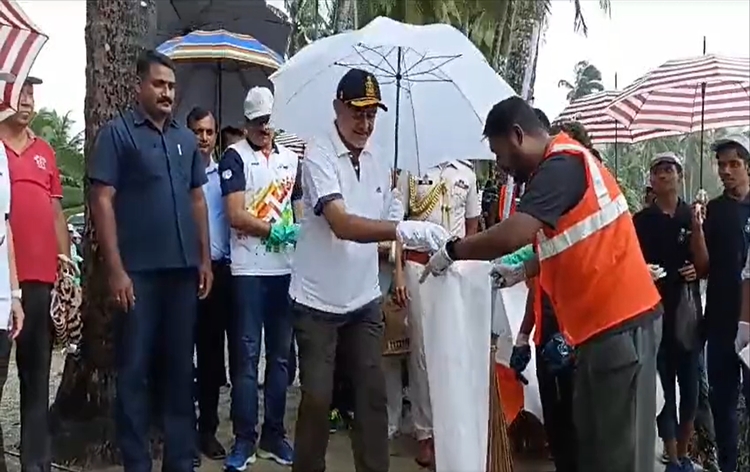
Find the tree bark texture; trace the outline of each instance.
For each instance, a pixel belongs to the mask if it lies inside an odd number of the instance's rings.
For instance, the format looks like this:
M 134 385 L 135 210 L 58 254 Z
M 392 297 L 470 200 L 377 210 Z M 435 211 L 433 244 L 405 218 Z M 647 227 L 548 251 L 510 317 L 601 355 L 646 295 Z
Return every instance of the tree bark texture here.
M 114 442 L 113 408 L 115 373 L 114 365 L 113 310 L 108 298 L 107 276 L 97 242 L 87 203 L 85 212 L 86 226 L 84 238 L 83 299 L 82 309 L 83 337 L 79 354 L 66 359 L 61 383 L 52 408 L 53 450 L 56 462 L 80 465 L 86 468 L 115 463 L 118 459 Z M 136 81 L 135 64 L 138 54 L 149 46 L 155 35 L 156 9 L 152 0 L 100 0 L 95 2 L 87 2 L 85 37 L 87 60 L 86 74 L 85 121 L 85 159 L 89 158 L 100 127 L 133 102 Z M 89 182 L 85 182 L 85 196 L 89 193 Z
M 532 47 L 537 46 L 531 44 L 535 24 L 538 20 L 537 6 L 531 1 L 517 2 L 517 9 L 514 16 L 514 22 L 512 26 L 513 39 L 511 43 L 505 64 L 503 76 L 508 84 L 520 95 L 523 87 L 523 83 L 528 61 L 532 59 L 531 56 Z

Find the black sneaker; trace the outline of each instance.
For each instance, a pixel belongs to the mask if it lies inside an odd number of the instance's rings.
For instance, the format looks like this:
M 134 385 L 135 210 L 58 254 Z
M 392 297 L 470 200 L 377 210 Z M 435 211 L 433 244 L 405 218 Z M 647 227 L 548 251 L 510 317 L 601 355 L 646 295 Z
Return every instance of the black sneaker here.
M 210 435 L 206 434 L 201 436 L 199 442 L 200 451 L 208 458 L 212 460 L 222 460 L 226 458 L 226 451 L 220 442 L 216 439 L 215 435 Z

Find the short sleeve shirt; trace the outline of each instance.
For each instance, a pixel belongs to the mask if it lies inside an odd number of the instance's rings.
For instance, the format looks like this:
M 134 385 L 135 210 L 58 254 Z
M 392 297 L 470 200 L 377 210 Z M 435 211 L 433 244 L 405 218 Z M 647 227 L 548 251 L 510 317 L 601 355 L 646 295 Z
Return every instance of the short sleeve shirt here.
M 358 177 L 348 151 L 332 124 L 331 132 L 308 144 L 305 157 L 301 162 L 302 167 L 303 213 L 298 241 L 292 267 L 290 295 L 295 302 L 326 313 L 343 314 L 353 312 L 381 296 L 378 277 L 379 269 L 377 243 L 365 244 L 338 239 L 322 213 L 324 206 L 334 200 L 342 200 L 347 212 L 354 215 L 376 220 L 388 213 L 393 200 L 390 190 L 391 172 L 383 163 L 387 161 L 378 155 L 379 150 L 365 148 L 359 156 L 360 170 Z
M 11 194 L 7 156 L 4 146 L 0 146 L 0 215 L 2 215 L 2 221 L 0 224 L 0 330 L 4 330 L 8 326 L 11 301 L 11 294 L 10 277 L 8 255 L 8 240 L 6 230 L 6 221 L 10 212 Z
M 62 188 L 54 151 L 47 142 L 29 132 L 29 140 L 24 150 L 16 151 L 6 144 L 12 196 L 11 202 L 10 221 L 14 236 L 16 264 L 19 281 L 33 281 L 53 284 L 57 276 L 57 258 L 59 250 L 56 231 L 55 213 L 53 201 L 62 198 Z
M 172 119 L 160 130 L 138 110 L 127 111 L 105 125 L 98 134 L 94 150 L 88 164 L 87 175 L 92 182 L 113 187 L 116 192 L 113 201 L 120 255 L 127 271 L 141 271 L 196 267 L 200 264 L 198 231 L 192 209 L 192 191 L 200 188 L 206 183 L 205 162 L 197 146 L 196 136 L 188 129 Z

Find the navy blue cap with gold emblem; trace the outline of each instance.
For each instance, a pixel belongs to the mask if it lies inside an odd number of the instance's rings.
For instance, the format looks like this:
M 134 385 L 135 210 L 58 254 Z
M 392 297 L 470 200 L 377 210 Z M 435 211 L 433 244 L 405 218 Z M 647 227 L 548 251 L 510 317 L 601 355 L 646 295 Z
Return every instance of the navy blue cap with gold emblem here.
M 367 107 L 375 105 L 387 112 L 387 108 L 382 102 L 381 93 L 378 81 L 372 73 L 359 69 L 350 69 L 341 79 L 337 88 L 336 97 L 343 102 L 355 107 Z

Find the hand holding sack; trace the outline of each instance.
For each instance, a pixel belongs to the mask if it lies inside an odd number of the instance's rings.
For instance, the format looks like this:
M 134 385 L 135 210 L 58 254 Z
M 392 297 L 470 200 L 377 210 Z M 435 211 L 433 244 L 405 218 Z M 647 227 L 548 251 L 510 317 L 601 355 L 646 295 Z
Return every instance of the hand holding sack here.
M 501 258 L 494 261 L 490 273 L 493 283 L 493 287 L 498 288 L 504 288 L 511 287 L 526 280 L 526 273 L 524 263 L 508 264 L 503 262 Z
M 407 220 L 399 222 L 396 229 L 398 241 L 403 245 L 405 249 L 421 252 L 436 253 L 450 237 L 448 231 L 441 226 L 430 222 Z

